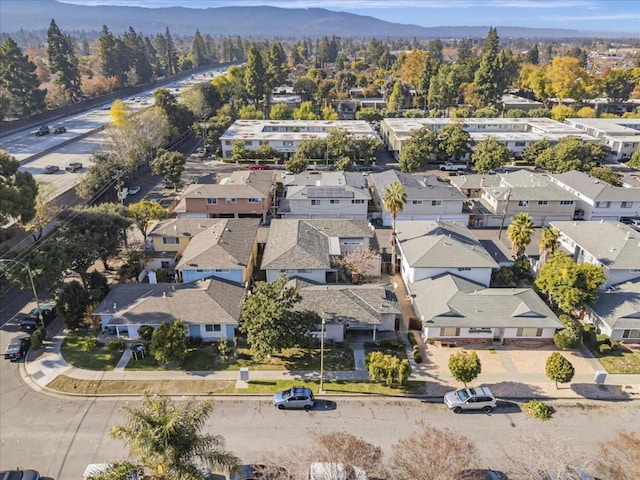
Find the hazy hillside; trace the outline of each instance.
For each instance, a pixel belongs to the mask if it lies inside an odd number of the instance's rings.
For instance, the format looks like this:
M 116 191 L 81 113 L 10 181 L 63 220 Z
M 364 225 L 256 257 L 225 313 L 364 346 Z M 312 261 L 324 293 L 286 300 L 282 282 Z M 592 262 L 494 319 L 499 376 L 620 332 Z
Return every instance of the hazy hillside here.
M 326 35 L 380 37 L 393 36 L 429 38 L 478 37 L 486 35 L 489 27 L 438 27 L 426 28 L 414 25 L 405 25 L 383 21 L 372 17 L 319 9 L 286 9 L 271 7 L 229 7 L 198 9 L 177 7 L 152 9 L 148 8 L 121 6 L 83 6 L 61 3 L 54 0 L 1 0 L 0 5 L 0 32 L 9 33 L 21 30 L 46 30 L 52 18 L 63 31 L 100 31 L 105 24 L 113 33 L 122 33 L 132 26 L 138 33 L 151 34 L 164 31 L 167 26 L 174 35 L 193 35 L 198 28 L 202 34 L 280 37 L 310 37 Z M 544 29 L 497 26 L 500 37 L 554 38 L 592 36 L 595 32 L 584 32 L 566 29 Z M 599 32 L 599 36 L 622 36 Z

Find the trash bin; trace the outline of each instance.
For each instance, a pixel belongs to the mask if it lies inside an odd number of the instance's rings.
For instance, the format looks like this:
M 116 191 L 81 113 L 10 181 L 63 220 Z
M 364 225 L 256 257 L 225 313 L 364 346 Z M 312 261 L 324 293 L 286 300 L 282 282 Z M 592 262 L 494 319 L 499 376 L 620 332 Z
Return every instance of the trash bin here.
M 596 384 L 604 384 L 606 379 L 607 373 L 606 371 L 599 370 L 595 372 L 595 376 L 594 380 Z
M 241 368 L 240 369 L 240 381 L 245 382 L 249 382 L 249 368 L 247 367 L 243 367 Z

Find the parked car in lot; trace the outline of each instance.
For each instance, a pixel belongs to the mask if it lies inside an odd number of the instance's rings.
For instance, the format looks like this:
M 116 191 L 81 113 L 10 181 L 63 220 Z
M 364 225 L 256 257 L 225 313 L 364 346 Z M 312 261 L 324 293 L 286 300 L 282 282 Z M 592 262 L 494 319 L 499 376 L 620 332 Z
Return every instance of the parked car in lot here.
M 73 162 L 68 165 L 65 169 L 67 172 L 74 173 L 79 171 L 83 168 L 83 164 L 80 162 Z
M 9 471 L 0 471 L 0 480 L 40 480 L 40 475 L 37 471 L 33 470 L 13 470 Z
M 455 413 L 459 413 L 463 410 L 481 410 L 488 414 L 497 404 L 496 399 L 488 387 L 474 387 L 472 388 L 464 388 L 445 394 L 444 399 L 445 404 Z
M 4 358 L 13 361 L 19 360 L 25 356 L 27 352 L 31 345 L 30 337 L 27 336 L 23 337 L 19 337 L 12 340 L 5 350 L 4 354 Z
M 306 387 L 293 387 L 289 389 L 277 392 L 273 398 L 273 405 L 280 409 L 293 408 L 303 408 L 307 410 L 311 409 L 315 403 L 314 397 L 312 391 Z
M 139 186 L 132 186 L 134 187 L 129 187 L 128 191 L 128 195 L 135 195 L 139 193 L 141 189 L 141 187 Z
M 48 126 L 44 125 L 43 125 L 36 131 L 35 135 L 39 137 L 40 136 L 48 135 L 50 133 L 50 129 Z
M 263 162 L 257 162 L 255 163 L 250 165 L 249 168 L 251 170 L 267 170 L 269 167 L 267 163 Z
M 59 126 L 55 128 L 53 132 L 55 134 L 59 134 L 66 133 L 67 131 L 66 127 L 62 126 Z
M 44 169 L 43 173 L 46 174 L 53 174 L 59 171 L 60 169 L 58 166 L 54 165 L 48 165 L 44 167 Z

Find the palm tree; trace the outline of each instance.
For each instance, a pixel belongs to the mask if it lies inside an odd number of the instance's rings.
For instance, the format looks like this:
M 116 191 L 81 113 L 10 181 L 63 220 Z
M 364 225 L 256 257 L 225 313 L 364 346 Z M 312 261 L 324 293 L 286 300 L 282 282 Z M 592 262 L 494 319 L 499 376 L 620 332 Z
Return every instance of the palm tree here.
M 540 239 L 538 244 L 539 248 L 540 256 L 540 262 L 543 263 L 549 255 L 555 253 L 559 246 L 559 231 L 553 227 L 543 227 Z
M 523 255 L 527 246 L 531 241 L 534 230 L 533 222 L 531 216 L 525 213 L 521 213 L 513 217 L 512 221 L 507 230 L 507 235 L 512 245 L 512 255 L 517 258 Z
M 224 438 L 220 436 L 200 433 L 207 419 L 213 411 L 213 403 L 190 400 L 178 403 L 165 396 L 144 396 L 140 407 L 123 407 L 122 412 L 125 419 L 123 424 L 112 427 L 109 435 L 115 439 L 122 440 L 129 448 L 132 455 L 137 458 L 139 462 L 116 462 L 106 471 L 92 478 L 96 480 L 120 480 L 127 477 L 123 473 L 143 470 L 146 478 L 154 480 L 202 480 L 206 478 L 200 465 L 230 472 L 240 464 L 240 460 L 232 453 L 224 450 Z
M 396 274 L 396 219 L 398 215 L 403 209 L 407 201 L 407 198 L 404 186 L 397 180 L 385 187 L 383 200 L 385 209 L 390 213 L 392 220 L 392 236 L 391 240 L 392 250 L 392 274 Z

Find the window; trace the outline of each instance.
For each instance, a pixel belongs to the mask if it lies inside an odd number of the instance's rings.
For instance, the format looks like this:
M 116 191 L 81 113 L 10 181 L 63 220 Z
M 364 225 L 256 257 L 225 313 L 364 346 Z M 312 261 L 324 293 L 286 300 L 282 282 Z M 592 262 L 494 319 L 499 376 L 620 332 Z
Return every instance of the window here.
M 212 271 L 209 269 L 196 269 L 196 272 L 199 273 L 209 273 Z
M 423 203 L 423 201 L 421 200 L 412 200 L 412 205 L 422 205 Z
M 163 236 L 163 244 L 168 245 L 172 245 L 179 244 L 179 239 L 176 237 L 169 237 Z
M 527 207 L 529 202 L 527 201 L 522 200 L 518 202 L 518 206 L 521 207 Z
M 560 200 L 560 205 L 573 205 L 574 202 L 571 200 L 562 200 L 561 202 Z
M 526 142 L 520 141 L 516 141 L 515 144 L 516 147 L 524 147 L 526 144 Z
M 262 203 L 262 199 L 260 198 L 249 198 L 248 201 L 248 203 L 259 204 L 257 203 Z
M 442 201 L 440 200 L 432 200 L 431 202 L 431 206 L 440 206 L 442 205 Z
M 293 147 L 293 141 L 283 141 L 283 146 L 288 147 Z
M 167 260 L 162 260 L 161 263 L 161 268 L 166 269 L 170 268 L 171 266 L 171 262 Z
M 315 205 L 316 206 L 321 205 L 321 200 L 316 200 L 312 199 L 311 201 L 311 205 Z
M 516 336 L 521 337 L 541 337 L 542 335 L 543 329 L 541 328 L 518 328 L 516 334 Z
M 254 143 L 250 140 L 245 140 L 244 143 L 245 146 L 252 146 L 253 144 Z
M 640 338 L 640 330 L 635 330 L 627 329 L 623 331 L 622 339 L 623 338 L 629 338 L 636 339 Z
M 610 206 L 610 202 L 595 202 L 595 208 L 609 208 Z
M 621 202 L 621 208 L 632 208 L 633 204 L 633 202 Z
M 229 273 L 230 271 L 230 269 L 214 269 L 214 272 L 217 273 Z
M 468 267 L 461 267 L 456 270 L 461 271 L 469 271 L 472 269 Z
M 474 333 L 490 334 L 492 331 L 492 329 L 491 328 L 483 327 L 473 327 L 469 329 L 469 333 L 473 334 Z
M 207 198 L 206 201 L 207 205 L 213 205 L 217 204 L 217 198 Z
M 459 328 L 451 327 L 442 327 L 444 328 L 440 328 L 440 336 L 446 336 L 451 337 L 460 335 L 460 330 Z
M 232 144 L 230 140 L 225 140 L 225 145 L 227 146 L 231 146 Z
M 235 204 L 237 201 L 237 199 L 235 198 L 226 198 L 226 203 L 229 204 Z
M 335 199 L 331 199 L 330 202 L 330 204 L 340 204 L 340 200 Z
M 364 200 L 362 199 L 352 199 L 351 202 L 353 204 L 364 204 Z
M 205 331 L 208 332 L 220 332 L 221 330 L 221 325 L 217 324 L 206 324 L 205 327 Z
M 548 205 L 548 201 L 544 200 L 539 201 L 537 202 L 539 206 L 540 205 Z

